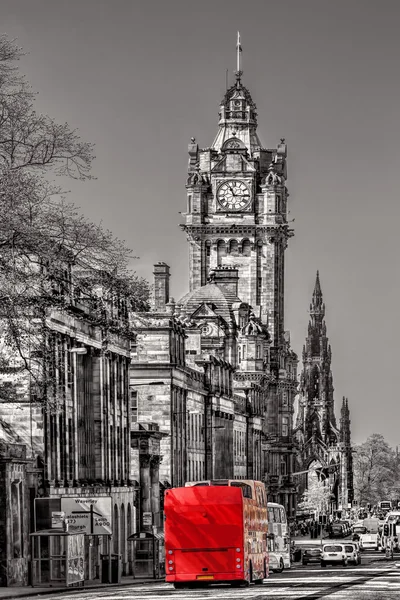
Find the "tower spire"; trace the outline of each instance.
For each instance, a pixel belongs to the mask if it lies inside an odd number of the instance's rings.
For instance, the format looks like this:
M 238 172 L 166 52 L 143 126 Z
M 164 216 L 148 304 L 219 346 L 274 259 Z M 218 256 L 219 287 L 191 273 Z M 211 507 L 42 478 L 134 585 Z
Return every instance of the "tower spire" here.
M 323 297 L 321 288 L 319 275 L 319 271 L 317 271 L 315 284 L 310 309 L 310 314 L 318 317 L 321 322 L 325 314 L 325 307 L 323 301 Z
M 237 60 L 236 71 L 236 78 L 239 83 L 243 72 L 241 69 L 241 57 L 242 49 L 240 36 L 240 32 L 238 30 L 237 34 L 236 55 Z
M 322 297 L 321 285 L 320 284 L 319 270 L 317 270 L 316 277 L 315 285 L 314 290 L 313 296 L 318 297 Z

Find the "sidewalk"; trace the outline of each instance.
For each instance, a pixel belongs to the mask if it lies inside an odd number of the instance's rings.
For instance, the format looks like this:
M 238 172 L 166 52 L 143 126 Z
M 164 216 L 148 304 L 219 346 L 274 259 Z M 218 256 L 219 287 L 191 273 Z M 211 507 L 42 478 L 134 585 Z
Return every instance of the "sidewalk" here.
M 312 544 L 319 545 L 321 541 L 321 536 L 319 535 L 315 538 L 311 538 L 311 536 L 309 533 L 305 535 L 301 535 L 293 536 L 291 537 L 291 541 L 293 541 L 298 545 L 304 544 L 308 545 Z M 323 540 L 329 539 L 329 534 L 325 531 L 323 531 L 322 541 Z
M 113 588 L 118 588 L 122 586 L 133 586 L 146 585 L 160 583 L 164 583 L 164 578 L 160 579 L 148 579 L 144 578 L 135 579 L 131 576 L 123 576 L 121 579 L 121 583 L 106 584 L 89 581 L 82 587 L 34 587 L 29 586 L 23 587 L 0 587 L 0 600 L 4 600 L 18 598 L 47 595 L 56 595 L 62 593 L 83 593 L 86 591 L 92 591 L 96 589 Z

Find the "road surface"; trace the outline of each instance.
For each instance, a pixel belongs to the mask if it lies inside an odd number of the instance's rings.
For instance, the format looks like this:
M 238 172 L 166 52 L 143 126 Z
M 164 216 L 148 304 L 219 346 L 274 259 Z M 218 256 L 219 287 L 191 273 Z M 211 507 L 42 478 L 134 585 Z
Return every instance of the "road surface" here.
M 358 566 L 339 567 L 327 567 L 323 569 L 318 565 L 297 566 L 280 574 L 272 573 L 262 586 L 252 585 L 248 588 L 231 588 L 224 585 L 197 589 L 175 590 L 171 584 L 160 583 L 92 589 L 44 596 L 46 600 L 60 600 L 60 596 L 67 596 L 73 600 L 151 600 L 170 599 L 183 600 L 187 598 L 195 600 L 207 599 L 212 600 L 267 600 L 271 597 L 275 600 L 294 600 L 298 599 L 313 600 L 396 600 L 400 598 L 400 558 L 393 561 L 385 561 L 383 553 L 365 552 L 362 556 L 362 564 Z

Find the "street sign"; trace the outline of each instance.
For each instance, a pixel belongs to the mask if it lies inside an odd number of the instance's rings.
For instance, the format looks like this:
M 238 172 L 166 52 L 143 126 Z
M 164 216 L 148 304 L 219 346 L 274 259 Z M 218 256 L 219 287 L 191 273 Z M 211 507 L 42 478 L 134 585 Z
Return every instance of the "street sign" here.
M 112 519 L 111 496 L 101 496 L 87 497 L 83 496 L 77 497 L 61 497 L 61 510 L 65 512 L 65 518 L 68 524 L 68 530 L 71 532 L 79 532 L 88 535 L 112 535 Z

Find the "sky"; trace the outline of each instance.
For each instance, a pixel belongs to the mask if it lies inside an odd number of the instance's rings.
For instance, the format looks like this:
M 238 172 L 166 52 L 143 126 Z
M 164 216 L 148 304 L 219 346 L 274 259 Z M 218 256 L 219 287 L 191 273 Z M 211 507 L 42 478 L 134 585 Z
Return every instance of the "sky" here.
M 318 268 L 326 307 L 327 332 L 332 346 L 336 415 L 339 420 L 342 396 L 348 397 L 351 414 L 353 444 L 361 443 L 372 433 L 382 433 L 392 447 L 400 443 L 400 403 L 398 397 L 400 283 L 398 229 L 399 222 L 400 124 L 400 2 L 396 0 L 246 0 L 203 0 L 199 3 L 175 0 L 1 0 L 0 7 L 1 31 L 16 39 L 27 53 L 19 65 L 38 94 L 37 110 L 78 129 L 81 139 L 95 143 L 96 160 L 92 171 L 97 179 L 84 183 L 68 182 L 70 198 L 92 221 L 100 221 L 117 236 L 125 240 L 139 258 L 134 265 L 136 272 L 152 280 L 153 263 L 161 260 L 170 264 L 172 295 L 178 300 L 188 289 L 188 244 L 179 226 L 186 203 L 187 144 L 194 135 L 202 148 L 210 146 L 217 131 L 218 107 L 225 90 L 226 68 L 232 83 L 235 66 L 236 31 L 241 33 L 244 81 L 258 107 L 258 133 L 265 147 L 273 148 L 283 136 L 288 144 L 288 180 L 290 215 L 295 232 L 286 252 L 286 329 L 290 330 L 293 349 L 301 356 L 309 318 L 308 310 Z

